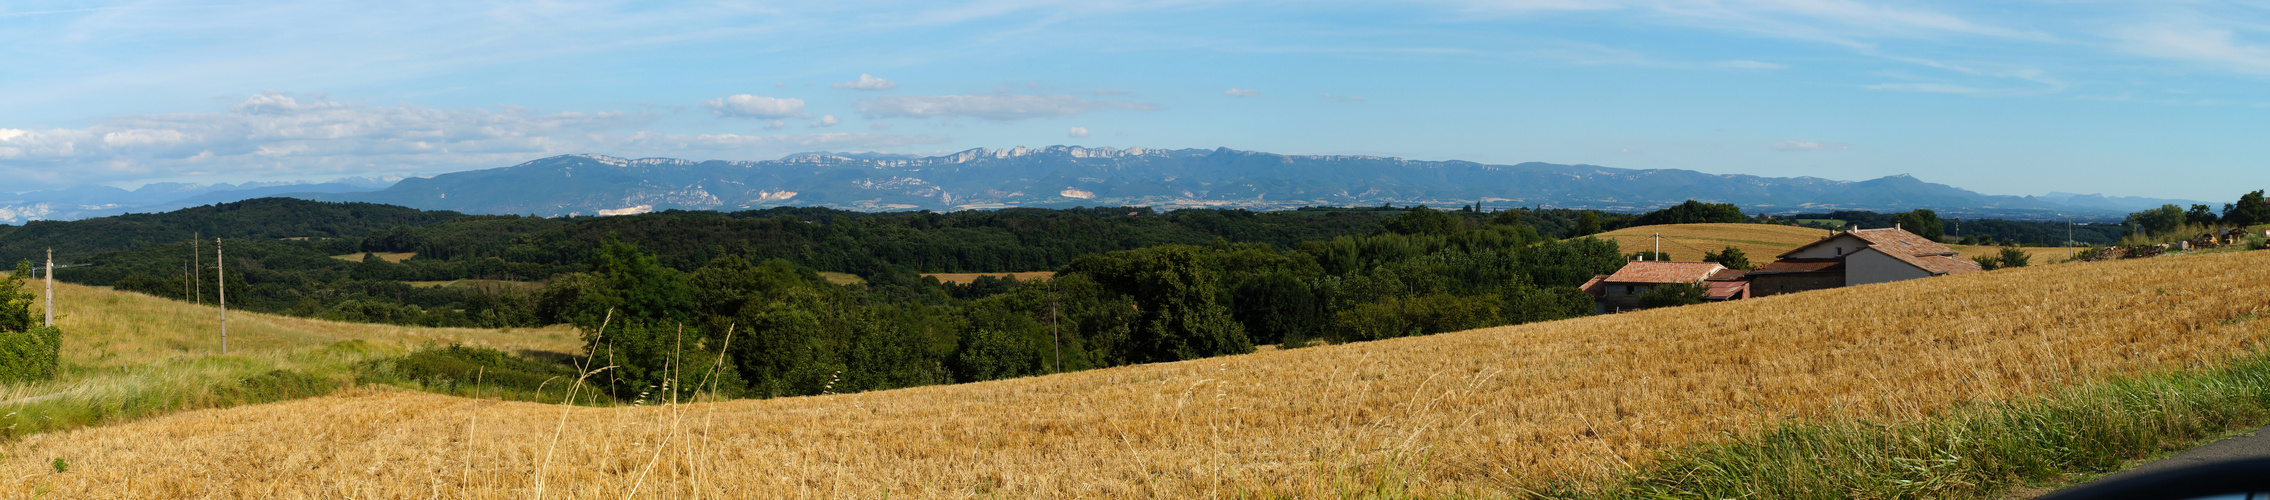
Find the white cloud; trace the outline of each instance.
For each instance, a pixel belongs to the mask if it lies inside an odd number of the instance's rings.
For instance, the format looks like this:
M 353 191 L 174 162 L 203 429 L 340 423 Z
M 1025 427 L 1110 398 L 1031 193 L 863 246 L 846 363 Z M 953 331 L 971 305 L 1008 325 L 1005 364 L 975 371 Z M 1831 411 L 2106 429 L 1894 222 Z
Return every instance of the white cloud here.
M 1224 95 L 1236 97 L 1255 97 L 1260 95 L 1260 92 L 1256 90 L 1232 88 L 1224 92 Z
M 639 131 L 661 115 L 610 111 L 544 113 L 517 107 L 438 109 L 410 105 L 366 106 L 302 94 L 264 92 L 227 107 L 232 111 L 111 117 L 84 128 L 0 128 L 0 178 L 9 179 L 9 191 L 101 183 L 162 181 L 239 182 L 249 180 L 292 180 L 427 173 L 507 166 L 542 156 L 590 152 L 619 155 L 676 156 L 691 152 L 730 158 L 770 157 L 812 148 L 875 149 L 944 142 L 932 136 L 859 133 L 756 135 L 720 134 L 670 134 Z
M 1086 99 L 1067 95 L 946 95 L 942 96 L 886 96 L 859 103 L 856 108 L 868 117 L 901 117 L 918 118 L 941 117 L 969 117 L 1000 121 L 1080 115 L 1100 108 L 1111 108 L 1147 111 L 1159 109 L 1155 104 L 1136 101 Z
M 1089 130 L 1084 127 L 1071 127 L 1068 131 L 1068 136 L 1072 138 L 1086 138 L 1090 136 Z
M 2270 47 L 2247 44 L 2240 40 L 2229 30 L 2193 24 L 2159 24 L 2123 30 L 2116 35 L 2123 42 L 2125 50 L 2147 56 L 2209 64 L 2234 72 L 2254 74 L 2270 74 Z
M 1779 151 L 1815 151 L 1848 150 L 1851 146 L 1837 142 L 1822 142 L 1795 140 L 1786 140 L 1770 143 L 1769 148 Z
M 1321 99 L 1343 102 L 1360 102 L 1364 101 L 1364 98 L 1357 96 L 1336 95 L 1331 93 L 1325 93 L 1321 95 Z
M 801 112 L 805 104 L 802 99 L 765 97 L 746 94 L 741 94 L 707 101 L 702 105 L 721 116 L 747 118 L 767 118 L 774 119 L 806 116 Z
M 892 127 L 888 123 L 880 122 L 871 122 L 870 125 L 870 129 L 875 130 L 888 130 Z
M 775 88 L 785 88 L 789 85 L 785 82 L 776 82 L 774 85 Z
M 768 123 L 764 128 L 767 130 L 779 130 L 787 128 L 789 124 L 784 120 L 775 119 Z
M 832 115 L 823 115 L 821 119 L 815 122 L 808 124 L 807 128 L 831 127 L 840 123 L 840 120 Z
M 1765 70 L 1786 69 L 1788 66 L 1780 64 L 1749 60 L 1732 60 L 1715 63 L 1715 66 L 1734 69 L 1758 69 Z
M 874 91 L 897 89 L 900 85 L 887 79 L 873 77 L 867 74 L 861 74 L 857 79 L 848 82 L 830 85 L 831 88 L 842 89 Z

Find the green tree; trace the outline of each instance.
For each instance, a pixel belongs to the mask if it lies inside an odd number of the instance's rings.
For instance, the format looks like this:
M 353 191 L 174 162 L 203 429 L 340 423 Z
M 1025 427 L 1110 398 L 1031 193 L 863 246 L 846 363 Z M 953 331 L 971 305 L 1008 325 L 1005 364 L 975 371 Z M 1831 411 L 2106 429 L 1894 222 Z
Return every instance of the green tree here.
M 2147 237 L 2164 235 L 2181 228 L 2186 221 L 2186 215 L 2183 209 L 2173 204 L 2167 204 L 2159 208 L 2131 213 L 2125 221 L 2138 229 L 2138 235 Z
M 2245 227 L 2262 224 L 2270 223 L 2270 201 L 2265 200 L 2265 191 L 2257 190 L 2244 195 L 2234 204 L 2226 204 L 2222 218 L 2224 223 L 2238 227 Z
M 2193 204 L 2186 213 L 2186 223 L 2203 226 L 2211 226 L 2217 224 L 2220 220 L 2215 211 L 2209 205 L 2201 204 Z
M 1653 285 L 1640 296 L 1640 306 L 1648 308 L 1667 307 L 1696 304 L 1702 303 L 1707 295 L 1707 289 L 1699 285 L 1683 283 Z
M 1647 225 L 1697 223 L 1742 223 L 1748 220 L 1736 205 L 1725 203 L 1709 204 L 1690 199 L 1680 204 L 1641 215 L 1633 224 L 1642 226 Z
M 31 309 L 37 297 L 24 286 L 24 280 L 33 275 L 32 266 L 28 258 L 16 265 L 13 273 L 0 280 L 0 332 L 24 332 L 36 325 Z
M 1569 235 L 1571 238 L 1597 234 L 1603 231 L 1602 223 L 1597 211 L 1587 210 L 1581 213 L 1578 217 L 1578 221 L 1573 233 Z
M 1718 263 L 1731 269 L 1748 270 L 1752 268 L 1752 264 L 1741 249 L 1729 245 L 1719 252 L 1705 252 L 1702 261 Z
M 2003 247 L 1996 258 L 2000 267 L 2007 268 L 2026 267 L 2030 261 L 2030 255 L 2017 247 Z
M 1430 209 L 1424 206 L 1418 206 L 1386 220 L 1382 226 L 1382 231 L 1406 235 L 1448 235 L 1458 233 L 1464 229 L 1464 221 L 1454 214 Z
M 1896 214 L 1894 219 L 1904 230 L 1929 239 L 1936 241 L 1944 237 L 1943 223 L 1933 210 L 1926 209 L 1917 209 L 1912 211 Z
M 1134 362 L 1175 361 L 1222 355 L 1252 352 L 1253 346 L 1243 329 L 1215 299 L 1219 285 L 1216 273 L 1202 265 L 1194 247 L 1167 246 L 1136 251 L 1084 256 L 1068 266 L 1066 272 L 1085 275 L 1107 288 L 1133 298 L 1138 312 L 1135 331 L 1119 357 Z

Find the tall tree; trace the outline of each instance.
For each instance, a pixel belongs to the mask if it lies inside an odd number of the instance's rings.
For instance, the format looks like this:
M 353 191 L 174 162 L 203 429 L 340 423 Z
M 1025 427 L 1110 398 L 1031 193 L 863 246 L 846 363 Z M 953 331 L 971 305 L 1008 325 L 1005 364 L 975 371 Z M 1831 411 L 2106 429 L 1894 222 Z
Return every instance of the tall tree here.
M 2270 201 L 2265 201 L 2265 191 L 2257 190 L 2244 195 L 2234 204 L 2227 204 L 2223 215 L 2224 223 L 2241 227 L 2270 223 Z
M 1943 224 L 1934 211 L 1927 209 L 1917 209 L 1912 211 L 1897 214 L 1894 219 L 1904 230 L 1935 241 L 1944 237 Z
M 1715 262 L 1732 269 L 1746 270 L 1751 269 L 1752 264 L 1741 249 L 1731 246 L 1727 246 L 1720 252 L 1705 252 L 1702 260 L 1706 262 Z

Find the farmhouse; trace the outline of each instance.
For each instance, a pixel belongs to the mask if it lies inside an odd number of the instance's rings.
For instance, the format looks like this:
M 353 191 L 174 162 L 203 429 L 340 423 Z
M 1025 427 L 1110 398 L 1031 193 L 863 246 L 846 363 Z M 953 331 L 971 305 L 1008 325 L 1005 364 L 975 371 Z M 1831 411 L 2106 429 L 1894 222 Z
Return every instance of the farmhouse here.
M 1895 281 L 1951 274 L 1963 274 L 1981 271 L 1979 265 L 1947 247 L 1924 237 L 1894 227 L 1845 231 L 1779 255 L 1776 261 L 1747 274 L 1750 295 L 1760 297 L 1800 291 Z
M 1719 300 L 1731 299 L 1738 294 L 1745 296 L 1747 292 L 1729 287 L 1722 292 L 1720 286 L 1710 284 L 1712 279 L 1722 277 L 1729 269 L 1717 263 L 1697 262 L 1632 261 L 1613 274 L 1595 276 L 1580 288 L 1595 298 L 1595 314 L 1637 309 L 1641 308 L 1640 296 L 1655 287 L 1673 284 L 1703 285 L 1710 288 L 1714 295 L 1724 295 Z

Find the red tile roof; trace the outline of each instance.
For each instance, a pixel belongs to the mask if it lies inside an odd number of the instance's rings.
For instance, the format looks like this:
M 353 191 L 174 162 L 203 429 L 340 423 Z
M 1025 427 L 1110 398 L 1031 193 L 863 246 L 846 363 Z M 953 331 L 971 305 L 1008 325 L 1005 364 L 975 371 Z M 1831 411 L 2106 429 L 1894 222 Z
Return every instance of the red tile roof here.
M 1864 229 L 1849 231 L 1853 235 L 1870 242 L 1873 247 L 1886 254 L 1914 256 L 1935 255 L 1958 255 L 1959 253 L 1939 243 L 1899 228 L 1880 228 L 1876 229 Z
M 1601 282 L 1605 283 L 1695 283 L 1711 276 L 1725 267 L 1717 263 L 1703 262 L 1634 261 L 1629 263 Z
M 1741 280 L 1749 272 L 1745 270 L 1728 268 L 1719 271 L 1706 278 L 1706 281 L 1713 281 L 1717 282 Z
M 1601 283 L 1610 276 L 1608 275 L 1596 275 L 1581 286 L 1580 290 L 1597 298 L 1605 296 L 1605 285 Z
M 1751 283 L 1745 281 L 1713 281 L 1706 284 L 1707 288 L 1706 299 L 1719 300 L 1724 300 L 1740 296 Z

